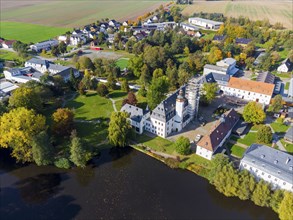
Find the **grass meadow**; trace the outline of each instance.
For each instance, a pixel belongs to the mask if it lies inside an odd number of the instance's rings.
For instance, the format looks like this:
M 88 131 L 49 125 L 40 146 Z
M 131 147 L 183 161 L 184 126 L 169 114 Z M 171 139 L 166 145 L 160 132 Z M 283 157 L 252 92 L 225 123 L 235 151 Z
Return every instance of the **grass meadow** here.
M 39 24 L 43 25 L 65 27 L 71 27 L 69 28 L 77 27 L 95 22 L 98 19 L 105 18 L 116 19 L 121 21 L 136 18 L 146 12 L 155 10 L 157 8 L 162 4 L 170 1 L 163 0 L 151 0 L 147 1 L 139 0 L 134 0 L 130 1 L 126 0 L 112 1 L 98 0 L 92 1 L 72 0 L 50 1 L 46 0 L 42 1 L 30 1 L 30 4 L 25 5 L 18 1 L 13 0 L 11 1 L 4 1 L 1 4 L 1 21 L 19 21 L 27 23 Z
M 0 24 L 0 37 L 7 39 L 10 39 L 22 41 L 22 42 L 27 43 L 33 42 L 34 43 L 50 39 L 62 34 L 66 33 L 65 32 L 70 30 L 70 28 L 54 27 L 50 27 L 48 26 L 31 24 L 19 22 L 11 22 L 1 21 Z
M 183 6 L 183 15 L 191 15 L 196 12 L 207 12 L 211 13 L 213 12 L 222 13 L 226 16 L 236 17 L 243 16 L 248 17 L 253 20 L 257 20 L 268 19 L 273 25 L 277 22 L 281 22 L 285 27 L 289 29 L 293 29 L 293 25 L 292 21 L 293 17 L 292 6 L 292 1 L 287 1 L 282 0 L 278 1 L 194 1 L 193 5 Z

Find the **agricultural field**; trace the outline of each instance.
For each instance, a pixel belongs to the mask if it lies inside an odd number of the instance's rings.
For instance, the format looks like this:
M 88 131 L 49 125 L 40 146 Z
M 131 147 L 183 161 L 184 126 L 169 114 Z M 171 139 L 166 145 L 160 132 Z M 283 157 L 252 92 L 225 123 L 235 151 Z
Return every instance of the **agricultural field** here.
M 222 13 L 226 16 L 233 17 L 246 16 L 253 20 L 257 20 L 268 19 L 273 25 L 277 22 L 281 22 L 285 27 L 289 29 L 293 29 L 293 25 L 292 21 L 293 17 L 292 1 L 287 1 L 281 0 L 279 1 L 218 1 L 194 1 L 193 5 L 183 6 L 183 14 L 189 16 L 196 12 L 206 12 L 211 13 L 213 12 Z
M 101 18 L 112 18 L 121 21 L 132 19 L 134 19 L 146 12 L 153 11 L 161 5 L 170 1 L 162 0 L 151 0 L 147 1 L 139 0 L 131 0 L 133 1 L 125 0 L 113 1 L 97 0 L 93 1 L 73 0 L 52 1 L 47 0 L 35 1 L 22 1 L 11 0 L 7 1 L 1 1 L 1 21 L 12 21 L 51 26 L 73 28 L 92 23 Z
M 0 37 L 7 39 L 10 39 L 22 41 L 22 42 L 27 43 L 33 42 L 34 43 L 50 39 L 55 37 L 59 35 L 65 34 L 65 32 L 71 30 L 70 28 L 55 27 L 51 27 L 42 25 L 31 24 L 19 22 L 11 22 L 1 21 L 0 24 Z

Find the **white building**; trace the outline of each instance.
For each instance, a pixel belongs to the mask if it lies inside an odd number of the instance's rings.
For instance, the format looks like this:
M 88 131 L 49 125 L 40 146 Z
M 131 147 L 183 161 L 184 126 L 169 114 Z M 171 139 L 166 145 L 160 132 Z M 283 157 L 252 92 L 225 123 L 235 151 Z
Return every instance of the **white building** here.
M 282 62 L 282 63 L 277 69 L 278 72 L 288 72 L 292 69 L 293 65 L 288 58 L 287 59 Z
M 224 22 L 219 22 L 211 20 L 201 18 L 197 17 L 193 17 L 195 18 L 189 18 L 188 21 L 191 25 L 192 24 L 202 27 L 206 29 L 211 29 L 216 30 L 220 28 L 220 27 L 223 23 Z
M 146 119 L 150 117 L 150 112 L 147 107 L 145 110 L 136 106 L 131 105 L 129 104 L 125 104 L 121 109 L 120 111 L 123 111 L 129 113 L 129 119 L 132 126 L 135 130 L 137 133 L 142 134 L 144 130 L 146 122 Z
M 60 65 L 54 64 L 54 63 L 47 60 L 44 60 L 36 58 L 33 58 L 25 62 L 25 67 L 31 67 L 35 69 L 43 74 L 46 72 L 47 72 L 52 76 L 57 75 L 55 74 L 61 75 L 65 82 L 67 82 L 70 78 L 70 76 L 71 70 L 76 78 L 80 76 L 80 74 L 78 70 L 74 68 Z
M 30 46 L 31 49 L 37 52 L 44 50 L 42 49 L 46 50 L 50 50 L 52 47 L 57 46 L 58 46 L 59 43 L 58 40 L 50 40 L 46 41 L 40 42 Z
M 13 91 L 18 88 L 20 87 L 18 86 L 13 84 L 13 83 L 5 81 L 0 81 L 0 101 L 4 98 L 9 96 L 11 93 Z
M 72 34 L 70 37 L 70 44 L 74 46 L 78 46 L 76 45 L 80 44 L 82 45 L 85 44 L 87 40 L 85 36 L 81 34 Z
M 30 67 L 25 67 L 21 68 L 14 68 L 6 70 L 4 70 L 4 75 L 6 79 L 7 80 L 12 82 L 21 83 L 25 83 L 31 80 L 40 81 L 40 78 L 43 74 L 37 71 Z
M 248 101 L 253 101 L 261 103 L 266 105 L 270 104 L 271 98 L 272 97 L 275 85 L 273 84 L 243 79 L 241 78 L 231 77 L 227 86 L 222 88 L 225 95 L 231 96 Z
M 209 160 L 211 160 L 213 155 L 217 153 L 217 152 L 220 153 L 219 149 L 221 148 L 223 144 L 230 135 L 232 131 L 232 130 L 237 123 L 239 119 L 239 115 L 237 113 L 234 109 L 232 109 L 227 112 L 223 114 L 221 118 L 217 121 L 217 123 L 212 129 L 208 135 L 206 135 L 197 143 L 196 154 Z
M 155 134 L 161 137 L 165 138 L 173 132 L 179 132 L 190 122 L 191 118 L 188 112 L 188 100 L 184 96 L 185 87 L 181 88 L 161 102 L 152 112 L 149 119 L 146 120 L 145 130 Z
M 235 75 L 238 71 L 240 69 L 236 68 L 236 60 L 232 58 L 226 58 L 222 60 L 217 62 L 216 65 L 206 64 L 204 67 L 204 75 L 206 75 L 212 72 L 222 74 L 227 74 L 231 76 Z
M 279 188 L 293 192 L 293 156 L 284 152 L 275 149 L 264 145 L 252 144 L 246 151 L 240 163 L 240 170 L 246 169 L 259 180 L 261 179 L 271 184 L 275 188 Z
M 185 23 L 181 23 L 180 26 L 186 31 L 198 31 L 199 29 L 199 28 L 193 25 Z

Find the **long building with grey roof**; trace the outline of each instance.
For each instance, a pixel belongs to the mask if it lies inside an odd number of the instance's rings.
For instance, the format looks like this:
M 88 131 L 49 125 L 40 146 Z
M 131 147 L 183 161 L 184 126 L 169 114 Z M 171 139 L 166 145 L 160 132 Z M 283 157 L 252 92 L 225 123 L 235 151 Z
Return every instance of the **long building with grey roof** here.
M 256 144 L 252 144 L 246 151 L 240 163 L 240 169 L 246 169 L 259 180 L 261 179 L 265 181 L 270 183 L 274 188 L 279 188 L 293 192 L 293 156 L 284 152 L 275 149 L 264 145 Z

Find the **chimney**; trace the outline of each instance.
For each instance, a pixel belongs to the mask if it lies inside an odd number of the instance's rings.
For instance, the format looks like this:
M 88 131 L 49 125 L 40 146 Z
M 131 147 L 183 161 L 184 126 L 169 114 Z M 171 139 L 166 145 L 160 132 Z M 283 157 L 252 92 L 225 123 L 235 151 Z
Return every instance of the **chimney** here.
M 287 156 L 286 164 L 288 164 L 290 160 L 289 156 L 288 158 Z

